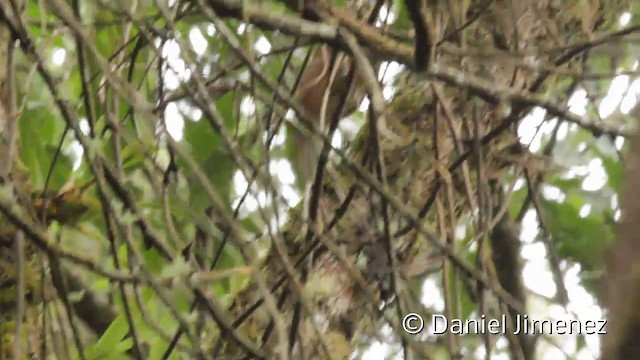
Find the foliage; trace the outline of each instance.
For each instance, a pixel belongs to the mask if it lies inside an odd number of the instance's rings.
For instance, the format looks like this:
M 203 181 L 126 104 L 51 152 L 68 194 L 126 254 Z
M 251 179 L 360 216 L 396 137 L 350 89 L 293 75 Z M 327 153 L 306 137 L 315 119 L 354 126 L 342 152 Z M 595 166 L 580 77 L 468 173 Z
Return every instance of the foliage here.
M 339 37 L 328 39 L 313 16 L 295 10 L 290 1 L 25 1 L 21 22 L 8 4 L 0 5 L 0 26 L 11 29 L 16 40 L 15 64 L 9 74 L 15 77 L 19 154 L 12 160 L 17 190 L 2 199 L 1 262 L 15 259 L 10 241 L 18 230 L 25 233 L 29 256 L 39 258 L 24 271 L 41 274 L 50 299 L 25 302 L 39 311 L 29 319 L 36 334 L 43 326 L 48 359 L 205 358 L 206 353 L 277 351 L 274 339 L 283 337 L 277 321 L 269 323 L 269 313 L 281 299 L 275 290 L 256 325 L 235 323 L 243 307 L 265 295 L 259 280 L 271 285 L 294 269 L 301 289 L 311 282 L 298 265 L 289 268 L 279 257 L 290 257 L 289 265 L 307 261 L 331 274 L 320 273 L 319 282 L 332 285 L 327 292 L 343 286 L 331 276 L 335 264 L 321 266 L 329 245 L 313 252 L 313 261 L 304 259 L 308 236 L 331 222 L 332 212 L 318 215 L 320 225 L 298 221 L 310 219 L 296 200 L 306 195 L 294 184 L 290 168 L 301 148 L 285 139 L 286 127 L 306 127 L 300 116 L 285 115 L 284 89 L 292 89 L 308 51 L 324 41 L 348 50 L 348 42 Z M 399 94 L 385 112 L 391 125 L 394 113 L 402 126 L 376 129 L 394 145 L 425 130 L 409 123 L 429 111 L 443 123 L 448 110 L 463 116 L 474 101 L 488 118 L 511 110 L 522 129 L 537 121 L 542 128 L 535 143 L 488 182 L 505 189 L 518 182 L 512 194 L 506 196 L 508 216 L 516 222 L 539 228 L 529 234 L 530 244 L 545 244 L 548 258 L 526 259 L 528 263 L 545 264 L 560 280 L 577 264 L 582 287 L 594 298 L 601 298 L 601 277 L 609 248 L 614 242 L 613 227 L 619 216 L 616 195 L 623 184 L 622 136 L 630 121 L 617 104 L 614 114 L 601 118 L 597 106 L 617 101 L 613 84 L 624 79 L 633 103 L 638 92 L 637 43 L 626 36 L 636 35 L 640 8 L 616 1 L 558 1 L 562 20 L 548 16 L 548 32 L 556 34 L 546 48 L 512 50 L 473 48 L 493 35 L 480 25 L 438 48 L 452 62 L 438 65 L 455 70 L 458 77 L 435 68 L 426 74 L 392 83 L 385 77 L 387 90 Z M 446 251 L 412 243 L 427 242 L 426 235 L 417 231 L 392 249 L 400 255 L 417 259 L 397 266 L 410 274 L 410 302 L 397 306 L 433 313 L 445 311 L 472 318 L 487 309 L 480 299 L 491 292 L 452 260 L 444 260 Z M 391 144 L 371 144 L 373 110 L 360 111 L 341 121 L 337 133 L 343 141 L 328 157 L 337 174 L 325 172 L 324 202 L 333 205 L 341 190 L 347 193 L 352 184 L 358 200 L 338 228 L 356 248 L 367 233 L 355 221 L 374 213 L 373 208 L 394 208 L 362 176 L 352 174 L 345 152 L 357 163 L 376 146 L 383 152 Z M 384 168 L 363 167 L 415 214 L 423 206 L 405 198 L 415 196 L 420 201 L 435 173 L 453 179 L 457 197 L 464 198 L 461 170 L 437 169 L 421 152 L 439 141 L 425 136 L 405 146 Z M 491 252 L 467 198 L 452 206 L 452 213 L 440 216 L 448 202 L 444 189 L 423 225 L 440 231 L 473 272 L 488 273 L 484 251 Z M 357 37 L 365 48 L 381 35 L 398 46 L 378 48 L 387 66 L 407 60 L 402 49 L 414 49 L 414 23 L 404 1 L 385 1 L 376 34 Z M 550 104 L 525 88 L 503 95 L 500 88 L 482 88 L 475 81 L 498 73 L 513 62 L 531 60 L 533 65 L 519 68 L 529 78 L 552 74 L 544 86 L 552 105 L 547 106 L 544 119 L 527 116 Z M 371 323 L 339 331 L 332 328 L 327 345 L 343 356 L 373 342 L 383 326 L 392 322 L 371 314 Z M 330 302 L 324 289 L 306 290 L 300 297 L 322 298 L 298 309 L 307 318 L 314 308 L 321 316 L 341 307 L 341 300 L 362 297 L 361 305 L 370 300 L 362 288 Z M 551 110 L 564 109 L 571 95 L 584 94 L 586 116 L 602 133 Z M 496 17 L 496 7 L 463 0 L 457 6 L 466 15 L 456 20 L 487 22 L 483 10 Z M 447 358 L 454 347 L 448 339 L 425 335 L 424 347 L 433 358 Z M 474 60 L 468 66 L 453 62 L 456 51 L 466 51 L 456 44 L 470 43 L 478 58 L 487 57 L 496 63 Z M 461 354 L 480 356 L 475 350 L 486 344 L 482 335 L 462 338 L 456 344 Z M 546 315 L 553 304 L 566 305 L 558 297 L 528 302 L 528 311 Z M 114 316 L 105 330 L 82 314 L 110 308 Z M 426 295 L 448 305 L 418 305 L 424 282 L 435 283 L 439 293 Z M 551 61 L 567 49 L 583 48 L 569 66 L 554 66 Z M 443 16 L 454 10 L 439 9 L 432 20 L 441 25 L 439 40 L 456 24 Z M 76 290 L 67 279 L 66 289 L 55 283 L 56 266 L 84 285 Z M 437 104 L 433 83 L 447 85 L 442 96 L 453 105 L 453 110 Z M 368 264 L 358 269 L 375 275 L 397 271 L 386 265 Z M 410 222 L 395 208 L 387 213 L 402 219 L 387 229 L 392 235 Z M 400 351 L 403 337 L 396 327 L 386 345 Z M 343 12 L 354 14 L 354 2 L 334 4 L 336 18 Z M 549 159 L 552 164 L 538 171 L 513 165 L 528 161 L 539 165 Z M 503 150 L 498 140 L 485 143 L 487 155 Z M 461 132 L 467 135 L 462 146 L 472 150 L 471 127 Z M 476 160 L 465 162 L 479 184 Z M 0 280 L 14 291 L 18 276 Z M 314 332 L 308 323 L 301 321 L 299 332 Z M 571 350 L 576 355 L 585 354 L 585 344 Z M 605 180 L 590 189 L 599 171 Z M 304 23 L 291 25 L 285 21 L 307 17 Z M 630 19 L 628 25 L 618 26 L 620 16 Z M 499 344 L 493 353 L 512 351 Z M 291 299 L 277 306 L 295 308 Z M 358 267 L 359 254 L 347 258 Z M 0 313 L 6 315 L 3 289 Z M 223 26 L 237 37 L 229 40 Z M 384 312 L 398 322 L 398 313 Z M 522 54 L 541 54 L 528 60 Z M 358 333 L 346 341 L 344 333 Z M 382 228 L 382 215 L 374 223 Z M 30 291 L 39 281 L 29 281 Z M 549 343 L 538 347 L 549 352 Z

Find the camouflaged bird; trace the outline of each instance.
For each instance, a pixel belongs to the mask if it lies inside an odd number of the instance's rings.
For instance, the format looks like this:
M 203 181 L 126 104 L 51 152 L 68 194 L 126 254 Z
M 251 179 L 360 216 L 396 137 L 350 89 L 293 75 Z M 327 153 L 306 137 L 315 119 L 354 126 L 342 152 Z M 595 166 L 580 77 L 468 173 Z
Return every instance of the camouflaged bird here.
M 467 2 L 461 14 L 474 19 L 455 40 L 447 40 L 434 57 L 434 66 L 440 70 L 455 69 L 459 85 L 439 81 L 407 71 L 398 79 L 395 96 L 386 105 L 385 114 L 387 134 L 375 134 L 366 124 L 349 148 L 348 155 L 358 163 L 368 152 L 370 161 L 364 167 L 379 178 L 385 191 L 410 211 L 421 216 L 421 225 L 435 231 L 442 241 L 455 237 L 453 230 L 459 221 L 470 221 L 478 209 L 477 200 L 488 185 L 507 176 L 515 176 L 525 165 L 523 159 L 529 155 L 520 145 L 515 122 L 505 127 L 503 121 L 513 110 L 517 119 L 522 117 L 526 108 L 518 109 L 498 101 L 485 101 L 463 85 L 466 81 L 483 84 L 486 88 L 525 94 L 531 91 L 540 91 L 538 71 L 506 56 L 480 56 L 489 49 L 500 54 L 518 54 L 525 49 L 541 50 L 588 40 L 582 28 L 594 25 L 581 24 L 575 15 L 578 8 L 568 2 L 503 0 L 484 2 Z M 411 224 L 402 211 L 388 205 L 344 160 L 334 165 L 340 180 L 325 179 L 319 211 L 329 214 L 318 237 L 304 237 L 304 220 L 293 211 L 282 233 L 285 251 L 275 246 L 260 268 L 266 275 L 278 301 L 279 314 L 295 336 L 288 338 L 296 343 L 284 350 L 274 329 L 270 313 L 262 303 L 257 285 L 252 284 L 237 295 L 231 311 L 239 321 L 238 333 L 267 352 L 277 354 L 289 350 L 291 358 L 347 359 L 355 348 L 383 321 L 381 307 L 393 298 L 388 285 L 394 270 L 413 272 L 416 264 L 422 266 L 436 250 L 433 242 Z M 441 37 L 459 30 L 449 11 L 430 14 L 440 28 L 435 33 Z M 224 354 L 232 357 L 247 351 L 229 340 L 224 342 Z M 289 278 L 290 268 L 282 264 L 286 260 L 307 277 L 299 284 Z M 388 240 L 398 270 L 388 262 Z M 338 188 L 351 191 L 348 199 L 340 198 Z M 562 28 L 562 32 L 549 31 L 549 24 Z M 458 46 L 461 41 L 464 47 L 455 52 L 449 48 Z M 468 152 L 466 162 L 459 162 L 459 157 Z M 330 219 L 334 215 L 340 218 L 334 224 Z M 374 154 L 375 144 L 379 146 L 379 154 Z M 481 141 L 490 134 L 492 141 Z M 443 262 L 434 255 L 434 262 Z M 500 128 L 496 137 L 491 133 Z

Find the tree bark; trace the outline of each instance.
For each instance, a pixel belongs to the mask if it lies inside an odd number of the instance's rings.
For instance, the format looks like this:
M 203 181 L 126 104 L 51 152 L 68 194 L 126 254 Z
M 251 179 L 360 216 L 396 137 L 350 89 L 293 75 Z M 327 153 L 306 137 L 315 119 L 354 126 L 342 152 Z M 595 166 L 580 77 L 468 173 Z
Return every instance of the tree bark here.
M 630 140 L 626 165 L 626 183 L 620 198 L 621 218 L 617 226 L 617 241 L 612 251 L 610 259 L 606 286 L 607 290 L 607 306 L 609 310 L 607 331 L 608 335 L 602 338 L 602 358 L 606 360 L 623 359 L 632 359 L 640 357 L 640 308 L 637 300 L 640 295 L 640 242 L 638 238 L 638 227 L 640 223 L 640 193 L 637 188 L 640 181 L 640 132 Z M 640 114 L 636 106 L 636 115 Z

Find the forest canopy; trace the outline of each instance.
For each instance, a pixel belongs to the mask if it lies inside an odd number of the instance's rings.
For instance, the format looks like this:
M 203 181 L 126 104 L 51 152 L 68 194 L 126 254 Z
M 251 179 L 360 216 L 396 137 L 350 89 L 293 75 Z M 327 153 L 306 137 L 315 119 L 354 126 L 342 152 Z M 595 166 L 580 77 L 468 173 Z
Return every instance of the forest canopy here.
M 639 244 L 635 236 L 640 219 L 640 138 L 636 135 L 640 89 L 640 8 L 634 1 L 612 0 L 117 0 L 5 0 L 0 3 L 0 359 L 564 359 L 629 359 L 640 357 L 640 313 L 632 300 L 640 295 Z M 478 325 L 481 320 L 500 322 L 497 332 L 467 328 L 454 332 L 455 319 Z M 540 325 L 536 334 L 520 330 Z M 562 333 L 559 322 L 570 324 Z

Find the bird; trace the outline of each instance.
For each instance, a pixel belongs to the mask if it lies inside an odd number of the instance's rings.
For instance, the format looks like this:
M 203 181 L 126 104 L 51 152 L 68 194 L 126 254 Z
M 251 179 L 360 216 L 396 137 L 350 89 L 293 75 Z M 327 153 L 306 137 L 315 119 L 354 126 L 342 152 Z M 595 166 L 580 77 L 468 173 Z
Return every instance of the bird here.
M 350 87 L 349 75 L 353 62 L 352 58 L 347 54 L 339 52 L 332 54 L 334 50 L 328 45 L 323 45 L 317 49 L 303 71 L 294 98 L 302 107 L 304 111 L 317 128 L 325 134 L 342 100 L 346 98 L 346 100 L 339 117 L 344 118 L 355 112 L 364 99 L 365 94 L 360 74 L 356 71 Z M 293 153 L 294 161 L 293 166 L 298 185 L 303 189 L 311 184 L 314 180 L 323 142 L 319 136 L 290 126 L 288 134 L 293 140 Z

